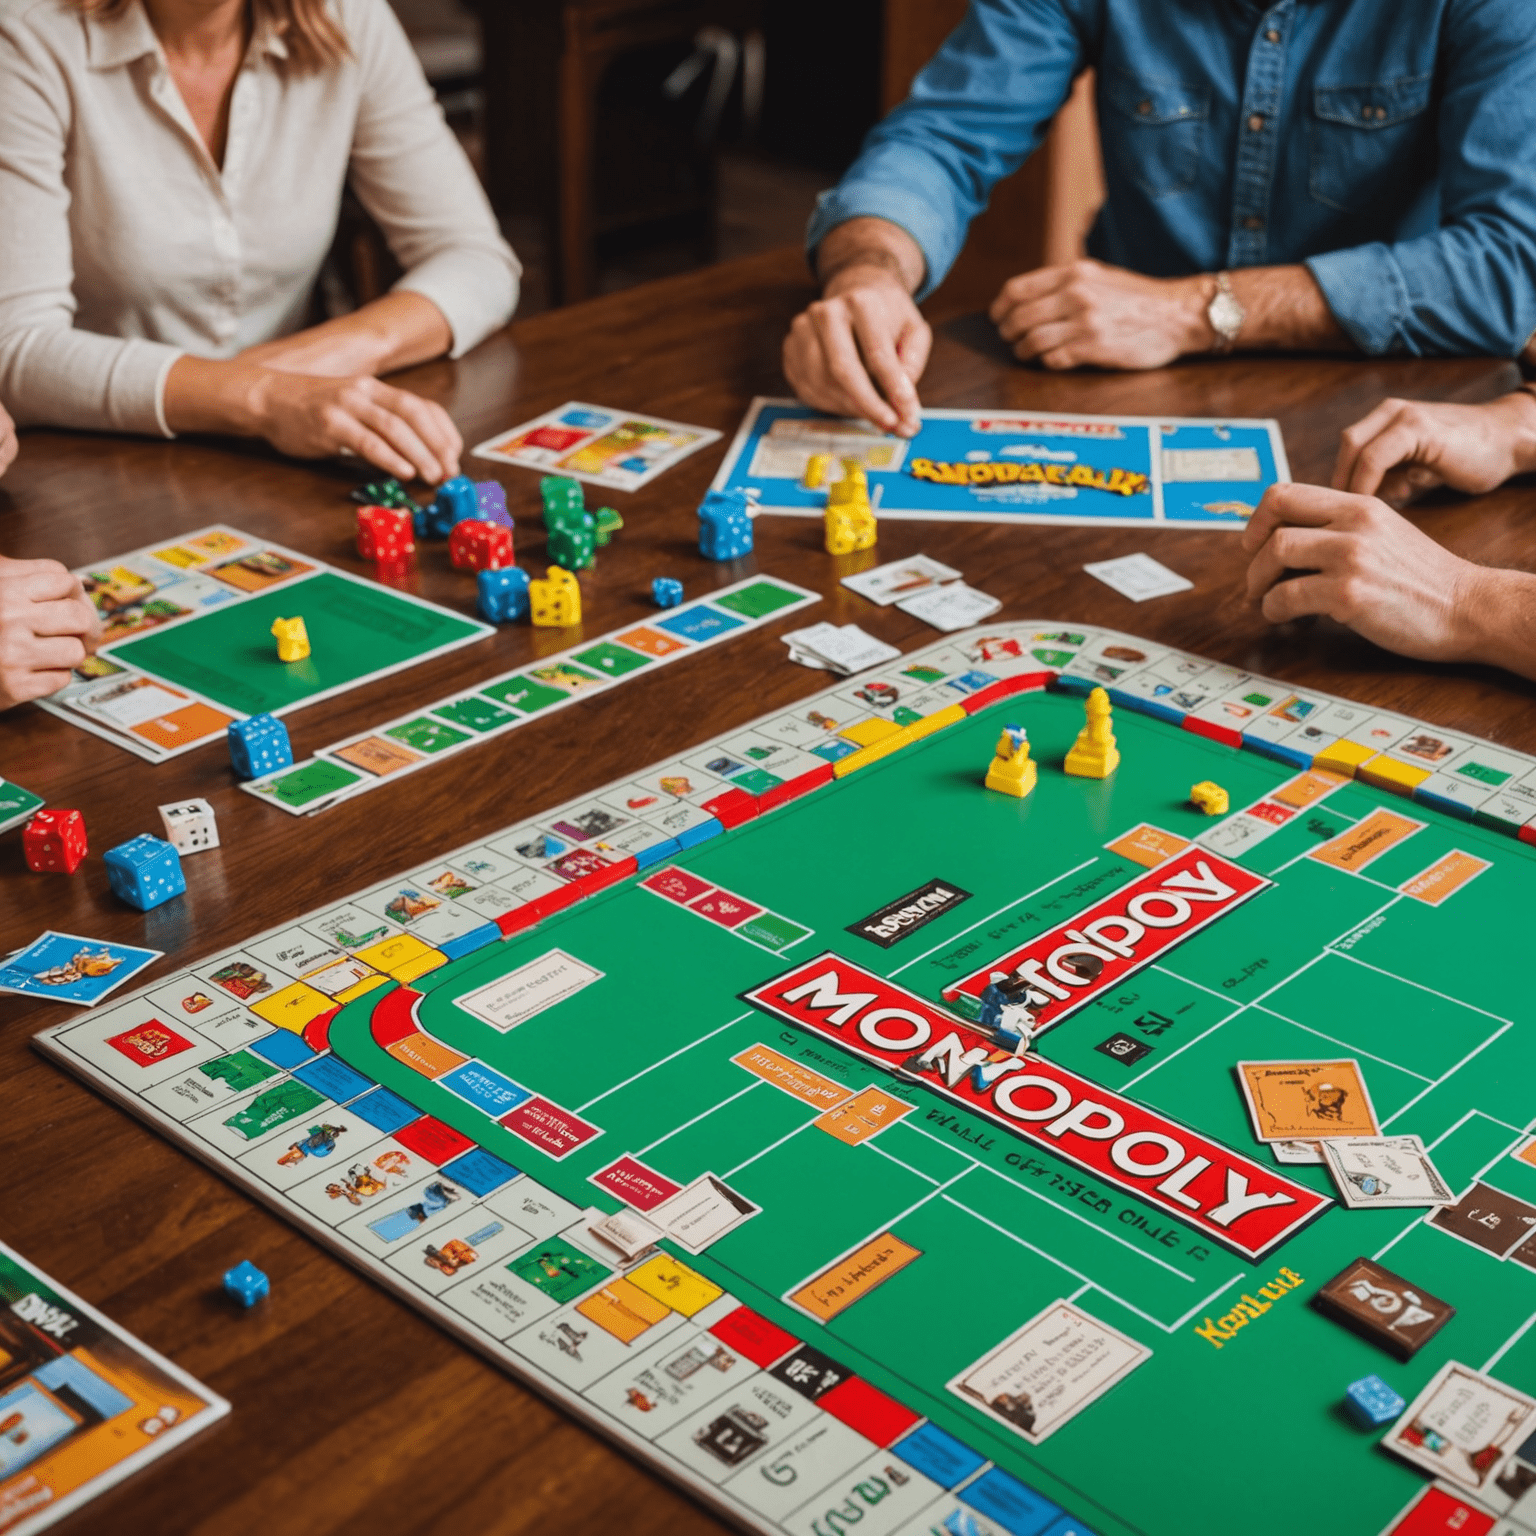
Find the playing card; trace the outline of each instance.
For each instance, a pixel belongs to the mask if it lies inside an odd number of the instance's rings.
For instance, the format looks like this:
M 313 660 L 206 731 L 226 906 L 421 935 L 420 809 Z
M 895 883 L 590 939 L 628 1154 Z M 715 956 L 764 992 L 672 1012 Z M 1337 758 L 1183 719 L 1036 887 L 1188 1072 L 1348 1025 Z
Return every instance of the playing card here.
M 1321 1148 L 1321 1142 L 1305 1140 L 1286 1140 L 1270 1143 L 1270 1151 L 1278 1163 L 1290 1165 L 1321 1165 L 1324 1161 Z
M 1062 1299 L 1050 1306 L 947 1384 L 948 1389 L 1036 1446 L 1148 1358 L 1153 1351 Z
M 1498 1485 L 1499 1472 L 1513 1450 L 1525 1440 L 1536 1411 L 1536 1400 L 1465 1365 L 1452 1361 L 1443 1367 L 1384 1437 L 1382 1446 L 1406 1460 L 1458 1486 L 1503 1503 Z
M 842 584 L 859 595 L 882 606 L 887 606 L 900 600 L 961 576 L 962 572 L 923 555 L 918 555 L 909 559 L 890 562 L 842 579 Z
M 163 951 L 102 941 L 50 930 L 5 960 L 0 969 L 0 992 L 9 992 L 91 1007 L 162 956 Z
M 948 585 L 929 589 L 898 601 L 896 605 L 899 609 L 944 632 L 952 632 L 978 624 L 998 611 L 1002 605 L 1000 600 L 970 587 L 961 580 Z
M 1476 1181 L 1455 1203 L 1442 1206 L 1429 1217 L 1429 1223 L 1442 1231 L 1502 1259 L 1510 1255 L 1536 1232 L 1536 1206 L 1480 1181 Z
M 791 648 L 791 658 L 813 666 L 819 664 L 837 673 L 849 675 L 882 665 L 899 657 L 902 652 L 869 635 L 855 624 L 837 626 L 825 622 L 786 634 L 783 638 Z M 801 658 L 808 654 L 813 660 L 807 663 Z
M 1417 1284 L 1389 1271 L 1372 1259 L 1359 1257 L 1320 1289 L 1314 1303 L 1320 1311 L 1403 1359 L 1409 1359 L 1455 1315 L 1455 1309 Z
M 1374 1137 L 1380 1132 L 1358 1062 L 1349 1058 L 1323 1061 L 1239 1061 L 1235 1069 L 1259 1141 L 1274 1143 L 1316 1140 L 1335 1137 Z
M 1374 1138 L 1328 1138 L 1319 1143 L 1324 1160 L 1345 1204 L 1352 1208 L 1430 1206 L 1447 1204 L 1454 1195 L 1439 1175 L 1417 1135 Z
M 1140 602 L 1161 596 L 1192 589 L 1194 584 L 1143 552 L 1115 559 L 1087 564 L 1083 570 L 1133 601 Z

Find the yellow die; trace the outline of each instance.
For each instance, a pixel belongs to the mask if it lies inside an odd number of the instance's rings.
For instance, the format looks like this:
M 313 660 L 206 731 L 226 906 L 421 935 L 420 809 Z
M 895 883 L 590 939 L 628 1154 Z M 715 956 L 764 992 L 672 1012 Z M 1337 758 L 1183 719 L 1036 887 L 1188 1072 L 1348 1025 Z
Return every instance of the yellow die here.
M 529 583 L 530 617 L 533 625 L 541 627 L 571 627 L 581 623 L 581 603 L 579 586 L 573 574 L 557 566 L 549 566 L 544 580 L 534 580 Z

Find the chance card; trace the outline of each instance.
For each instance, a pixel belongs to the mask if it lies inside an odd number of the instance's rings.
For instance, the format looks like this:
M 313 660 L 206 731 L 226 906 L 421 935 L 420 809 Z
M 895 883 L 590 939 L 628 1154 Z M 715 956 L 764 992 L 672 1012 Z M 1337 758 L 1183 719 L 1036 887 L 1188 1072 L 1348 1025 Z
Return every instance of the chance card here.
M 940 584 L 961 577 L 960 571 L 923 555 L 918 555 L 909 559 L 893 561 L 842 579 L 841 584 L 870 601 L 885 606 Z
M 1536 1206 L 1480 1181 L 1476 1181 L 1459 1199 L 1434 1211 L 1427 1220 L 1436 1228 L 1502 1259 L 1508 1256 L 1536 1231 Z
M 1239 1061 L 1235 1067 L 1257 1138 L 1261 1142 L 1308 1141 L 1337 1137 L 1376 1137 L 1380 1131 L 1359 1064 L 1353 1058 L 1321 1061 Z
M 949 1391 L 986 1411 L 1035 1446 L 1151 1356 L 1151 1350 L 1064 1300 L 1049 1306 L 983 1358 L 946 1384 Z
M 1375 1138 L 1326 1138 L 1319 1143 L 1324 1159 L 1345 1204 L 1352 1208 L 1430 1206 L 1447 1205 L 1454 1194 L 1438 1173 L 1417 1135 Z
M 636 490 L 699 449 L 720 438 L 720 432 L 579 402 L 570 402 L 479 445 L 472 450 L 476 456 L 627 491 Z
M 1496 1475 L 1511 1451 L 1524 1441 L 1536 1409 L 1536 1400 L 1453 1360 L 1444 1366 L 1388 1433 L 1381 1443 L 1397 1455 L 1460 1487 L 1481 1494 L 1496 1491 Z
M 8 959 L 0 969 L 0 990 L 84 1006 L 95 1004 L 162 956 L 162 951 L 99 941 L 50 930 Z

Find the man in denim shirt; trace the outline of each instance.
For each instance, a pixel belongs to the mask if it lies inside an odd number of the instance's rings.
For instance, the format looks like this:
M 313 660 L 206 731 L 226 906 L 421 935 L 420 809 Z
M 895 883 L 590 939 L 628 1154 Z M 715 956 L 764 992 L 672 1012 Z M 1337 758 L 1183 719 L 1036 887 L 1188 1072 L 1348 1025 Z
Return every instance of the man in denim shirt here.
M 915 305 L 944 277 L 992 186 L 1037 147 L 1080 70 L 1095 67 L 1107 197 L 1088 240 L 1092 260 L 1025 273 L 1005 285 L 989 313 L 1018 356 L 1051 367 L 1157 368 L 1183 355 L 1227 349 L 1357 349 L 1366 353 L 1518 355 L 1536 328 L 1536 15 L 1532 0 L 1036 0 L 973 0 L 965 20 L 916 79 L 910 97 L 875 128 L 842 183 L 821 198 L 807 236 L 825 296 L 795 320 L 785 344 L 785 373 L 806 402 L 910 435 L 918 427 L 916 384 L 927 358 L 930 334 Z

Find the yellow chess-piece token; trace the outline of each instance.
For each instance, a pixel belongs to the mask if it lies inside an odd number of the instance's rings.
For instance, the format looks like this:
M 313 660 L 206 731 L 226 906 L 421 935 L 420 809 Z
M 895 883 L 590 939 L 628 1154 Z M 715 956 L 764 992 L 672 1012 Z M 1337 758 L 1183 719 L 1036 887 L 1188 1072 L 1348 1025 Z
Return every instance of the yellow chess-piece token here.
M 985 780 L 986 788 L 1021 798 L 1027 797 L 1035 788 L 1037 779 L 1037 766 L 1030 755 L 1030 749 L 1025 728 L 1018 726 L 1005 726 L 998 740 Z
M 553 565 L 548 568 L 544 580 L 534 580 L 529 583 L 530 619 L 533 625 L 541 627 L 571 627 L 581 623 L 581 603 L 579 586 L 574 575 L 561 567 Z
M 826 484 L 832 456 L 828 453 L 813 453 L 808 458 L 800 484 L 807 489 L 819 489 Z
M 1208 817 L 1223 816 L 1229 812 L 1229 796 L 1227 791 L 1213 781 L 1201 781 L 1192 786 L 1189 797 L 1191 803 Z
M 1121 760 L 1112 729 L 1112 708 L 1107 692 L 1101 687 L 1095 687 L 1086 699 L 1086 723 L 1065 760 L 1065 771 L 1071 775 L 1102 779 L 1111 776 Z
M 304 619 L 299 615 L 291 619 L 275 618 L 270 631 L 277 641 L 278 660 L 285 663 L 307 659 L 312 654 Z

